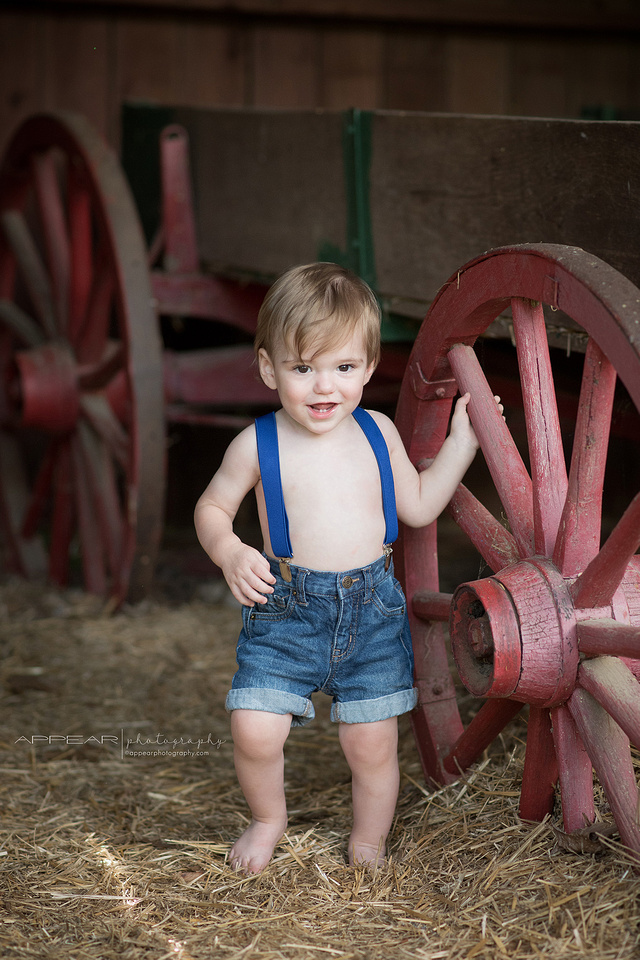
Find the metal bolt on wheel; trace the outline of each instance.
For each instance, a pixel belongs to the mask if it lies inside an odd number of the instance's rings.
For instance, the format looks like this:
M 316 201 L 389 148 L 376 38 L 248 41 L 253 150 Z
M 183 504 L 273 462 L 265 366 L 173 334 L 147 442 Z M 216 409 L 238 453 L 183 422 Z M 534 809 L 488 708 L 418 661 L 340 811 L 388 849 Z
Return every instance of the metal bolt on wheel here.
M 447 783 L 475 761 L 525 703 L 530 707 L 520 809 L 523 819 L 540 820 L 551 811 L 559 778 L 565 829 L 570 833 L 594 821 L 593 769 L 601 782 L 625 846 L 639 853 L 638 796 L 629 743 L 640 746 L 640 683 L 640 497 L 638 493 L 601 547 L 602 493 L 616 377 L 620 377 L 636 407 L 640 411 L 640 291 L 610 266 L 577 248 L 539 244 L 492 250 L 460 269 L 438 293 L 417 338 L 403 383 L 396 419 L 413 462 L 426 468 L 444 440 L 454 393 L 471 391 L 469 412 L 510 529 L 506 528 L 461 484 L 449 509 L 493 573 L 488 577 L 459 585 L 452 595 L 441 594 L 438 583 L 436 528 L 404 531 L 402 557 L 414 639 L 419 704 L 413 716 L 414 731 L 426 776 Z M 493 392 L 472 349 L 476 337 L 511 305 L 530 460 L 529 472 L 493 399 Z M 570 463 L 566 466 L 542 303 L 558 308 L 579 323 L 589 336 Z M 463 728 L 447 656 L 443 621 L 449 621 L 452 650 L 462 683 L 473 695 L 487 698 L 467 728 Z
M 164 434 L 161 349 L 146 260 L 145 245 L 130 192 L 113 153 L 82 118 L 69 114 L 33 116 L 21 126 L 10 144 L 0 170 L 0 520 L 10 567 L 28 577 L 46 575 L 57 584 L 67 584 L 75 555 L 80 557 L 82 582 L 88 591 L 116 599 L 141 596 L 148 590 L 160 534 L 164 479 Z

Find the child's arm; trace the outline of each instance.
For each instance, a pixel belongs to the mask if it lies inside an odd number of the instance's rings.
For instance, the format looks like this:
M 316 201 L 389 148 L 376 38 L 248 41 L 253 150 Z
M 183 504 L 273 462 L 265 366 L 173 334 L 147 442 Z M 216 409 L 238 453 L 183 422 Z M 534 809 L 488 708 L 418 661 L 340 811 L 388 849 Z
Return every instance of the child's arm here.
M 388 420 L 386 425 L 392 428 L 391 433 L 383 428 L 389 447 L 394 476 L 398 516 L 401 521 L 412 527 L 421 527 L 429 524 L 437 518 L 452 498 L 458 485 L 475 457 L 479 444 L 468 415 L 467 407 L 470 397 L 468 393 L 458 399 L 455 406 L 449 434 L 429 468 L 419 473 L 410 461 L 397 431 Z M 502 413 L 502 406 L 496 397 L 497 405 Z
M 243 542 L 233 531 L 233 521 L 244 497 L 260 480 L 254 428 L 249 427 L 234 439 L 227 450 L 221 465 L 197 503 L 194 516 L 196 531 L 201 545 L 216 565 L 220 567 L 235 598 L 244 605 L 252 606 L 256 603 L 266 603 L 266 594 L 272 593 L 275 579 L 271 573 L 268 561 L 259 551 Z

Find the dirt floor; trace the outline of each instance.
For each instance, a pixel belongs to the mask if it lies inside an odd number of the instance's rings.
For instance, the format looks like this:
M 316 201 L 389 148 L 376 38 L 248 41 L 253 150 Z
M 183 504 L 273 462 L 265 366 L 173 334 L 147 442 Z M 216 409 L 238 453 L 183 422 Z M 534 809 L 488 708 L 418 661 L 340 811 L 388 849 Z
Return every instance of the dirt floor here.
M 401 759 L 402 783 L 388 867 L 374 874 L 348 868 L 345 857 L 350 821 L 349 774 L 324 702 L 318 701 L 315 724 L 292 732 L 285 762 L 291 823 L 271 865 L 257 878 L 234 875 L 224 860 L 230 844 L 247 822 L 247 811 L 234 777 L 228 719 L 222 703 L 233 672 L 239 614 L 219 588 L 188 590 L 178 577 L 156 599 L 108 616 L 99 601 L 84 595 L 16 581 L 0 581 L 0 955 L 4 958 L 192 958 L 368 958 L 452 958 L 637 958 L 640 954 L 640 877 L 616 837 L 583 840 L 584 852 L 560 832 L 560 815 L 538 826 L 520 822 L 517 809 L 526 733 L 525 719 L 518 719 L 464 779 L 437 791 L 426 789 L 406 717 L 402 722 Z M 604 798 L 597 793 L 599 815 L 611 820 Z

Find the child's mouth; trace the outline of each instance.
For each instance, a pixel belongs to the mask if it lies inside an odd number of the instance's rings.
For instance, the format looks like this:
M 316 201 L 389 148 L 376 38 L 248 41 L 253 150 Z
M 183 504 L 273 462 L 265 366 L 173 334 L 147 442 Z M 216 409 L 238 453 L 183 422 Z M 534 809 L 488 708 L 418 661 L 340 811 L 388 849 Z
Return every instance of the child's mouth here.
M 335 408 L 338 405 L 334 403 L 320 403 L 308 405 L 310 409 L 315 416 L 325 416 L 330 414 Z

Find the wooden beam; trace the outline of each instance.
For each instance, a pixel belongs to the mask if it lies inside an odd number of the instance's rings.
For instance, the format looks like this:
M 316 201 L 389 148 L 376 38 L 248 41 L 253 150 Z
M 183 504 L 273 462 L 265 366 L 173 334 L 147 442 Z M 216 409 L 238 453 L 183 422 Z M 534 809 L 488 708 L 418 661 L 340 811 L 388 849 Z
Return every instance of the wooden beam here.
M 321 19 L 420 23 L 424 24 L 516 29 L 540 29 L 602 31 L 640 31 L 640 11 L 620 10 L 616 3 L 579 2 L 575 0 L 540 0 L 535 4 L 513 4 L 512 0 L 488 0 L 481 4 L 471 0 L 443 3 L 439 0 L 134 0 L 16 0 L 16 6 L 45 8 L 80 7 L 94 10 L 98 8 L 154 9 L 168 11 L 204 11 L 229 15 L 244 15 L 273 18 Z

